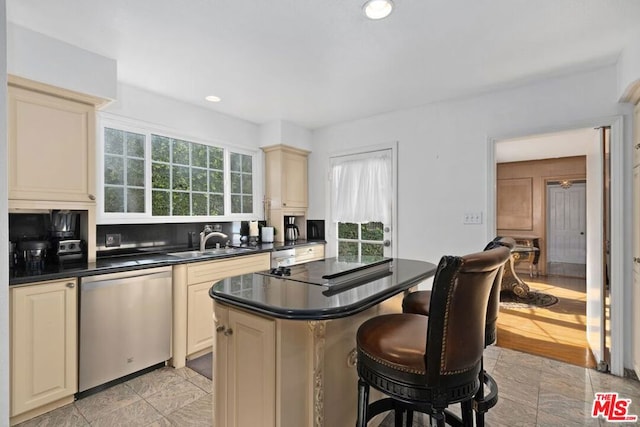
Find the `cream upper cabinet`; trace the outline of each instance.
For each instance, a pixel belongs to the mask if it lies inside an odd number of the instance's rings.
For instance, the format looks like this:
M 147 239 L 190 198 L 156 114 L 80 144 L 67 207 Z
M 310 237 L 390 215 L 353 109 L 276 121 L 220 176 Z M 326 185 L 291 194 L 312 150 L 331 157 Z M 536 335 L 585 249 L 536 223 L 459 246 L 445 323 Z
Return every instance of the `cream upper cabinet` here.
M 22 420 L 14 417 L 59 402 L 58 406 L 71 402 L 77 389 L 77 283 L 75 278 L 10 288 L 10 387 L 12 424 Z M 30 416 L 39 415 L 35 413 Z
M 216 304 L 216 330 L 215 365 L 216 391 L 213 397 L 215 425 L 231 427 L 253 426 L 272 427 L 276 426 L 276 368 L 276 322 L 272 319 L 252 314 L 233 308 L 229 308 Z
M 25 83 L 22 79 L 10 78 L 8 90 L 8 128 L 9 200 L 59 201 L 91 203 L 95 201 L 95 106 L 102 100 L 32 82 Z
M 265 154 L 266 174 L 266 196 L 270 201 L 271 209 L 292 208 L 308 208 L 307 175 L 307 159 L 309 152 L 307 151 L 283 145 L 276 145 L 278 146 L 262 147 Z

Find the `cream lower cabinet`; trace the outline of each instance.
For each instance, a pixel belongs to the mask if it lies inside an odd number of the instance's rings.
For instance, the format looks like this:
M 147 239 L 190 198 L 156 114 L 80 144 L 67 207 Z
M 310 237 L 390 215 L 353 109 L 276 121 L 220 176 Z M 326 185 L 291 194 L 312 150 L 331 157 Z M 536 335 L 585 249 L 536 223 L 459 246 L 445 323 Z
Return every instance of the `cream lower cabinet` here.
M 306 263 L 312 261 L 321 260 L 325 258 L 324 244 L 317 244 L 319 245 L 304 246 L 295 248 L 295 256 L 296 264 Z
M 173 366 L 177 368 L 184 366 L 186 359 L 190 356 L 197 356 L 209 351 L 213 345 L 213 333 L 211 325 L 211 321 L 213 314 L 209 290 L 214 283 L 225 278 L 270 269 L 270 256 L 267 252 L 258 254 L 246 255 L 218 260 L 178 265 L 173 267 L 173 283 L 174 313 L 173 336 Z
M 276 387 L 275 353 L 276 337 L 274 319 L 247 313 L 237 309 L 218 306 L 215 321 L 216 331 L 214 373 L 218 390 L 225 390 L 214 394 L 214 408 L 215 426 L 236 427 L 248 426 L 265 427 L 276 425 L 275 411 L 276 407 L 275 391 Z
M 10 288 L 10 357 L 11 421 L 12 425 L 73 401 L 73 396 L 77 391 L 77 280 L 73 278 Z
M 381 314 L 401 312 L 402 293 L 364 311 L 347 317 L 330 320 L 300 320 L 278 319 L 251 312 L 216 301 L 212 303 L 215 314 L 212 327 L 215 331 L 213 377 L 214 427 L 221 427 L 327 427 L 355 425 L 357 409 L 357 381 L 355 339 L 358 328 L 367 319 Z M 288 301 L 302 305 L 309 295 L 303 284 L 287 292 Z M 372 389 L 370 402 L 379 399 L 382 394 Z M 369 426 L 377 426 L 385 414 L 370 421 Z M 275 301 L 279 296 L 273 295 Z

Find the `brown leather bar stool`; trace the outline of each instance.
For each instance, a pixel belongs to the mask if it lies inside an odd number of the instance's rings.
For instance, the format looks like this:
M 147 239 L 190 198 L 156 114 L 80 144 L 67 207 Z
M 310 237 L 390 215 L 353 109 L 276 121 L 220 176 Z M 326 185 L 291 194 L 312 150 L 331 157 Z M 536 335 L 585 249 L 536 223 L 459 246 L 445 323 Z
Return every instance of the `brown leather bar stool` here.
M 497 403 L 498 397 L 498 387 L 495 381 L 484 369 L 483 360 L 481 360 L 482 367 L 480 379 L 490 392 L 485 395 L 484 387 L 480 387 L 474 399 L 474 408 L 476 411 L 476 425 L 480 427 L 484 426 L 484 414 Z M 499 299 L 504 265 L 496 276 L 490 295 L 487 308 L 485 332 L 485 348 L 490 345 L 495 344 L 497 337 L 497 322 L 499 311 Z M 402 306 L 403 312 L 418 314 L 429 315 L 429 307 L 431 295 L 431 291 L 417 291 L 407 294 L 403 300 Z M 514 239 L 510 237 L 502 237 L 498 236 L 488 243 L 484 250 L 488 250 L 502 246 L 507 247 L 510 251 L 515 247 L 516 243 Z
M 487 306 L 493 283 L 509 255 L 509 249 L 501 246 L 493 249 L 460 257 L 446 256 L 441 259 L 435 276 L 429 308 L 429 316 L 407 313 L 381 315 L 368 320 L 361 325 L 357 332 L 358 406 L 357 427 L 364 427 L 371 418 L 385 411 L 395 410 L 396 426 L 400 426 L 406 413 L 406 425 L 411 426 L 413 412 L 426 413 L 436 419 L 438 427 L 445 426 L 445 410 L 451 404 L 462 403 L 462 419 L 448 412 L 446 422 L 455 425 L 473 426 L 473 400 L 480 386 L 481 361 L 483 352 Z M 371 386 L 390 397 L 369 404 L 369 390 Z

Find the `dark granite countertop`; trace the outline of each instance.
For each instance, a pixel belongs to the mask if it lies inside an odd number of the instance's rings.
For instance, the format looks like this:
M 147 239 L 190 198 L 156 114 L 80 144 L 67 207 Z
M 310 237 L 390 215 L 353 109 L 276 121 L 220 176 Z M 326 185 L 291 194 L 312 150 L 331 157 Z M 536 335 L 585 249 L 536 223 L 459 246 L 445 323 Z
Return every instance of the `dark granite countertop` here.
M 191 257 L 186 259 L 169 255 L 169 253 L 193 250 L 185 247 L 157 248 L 143 248 L 136 253 L 102 258 L 93 263 L 72 263 L 60 265 L 47 265 L 42 269 L 37 271 L 20 269 L 11 269 L 9 273 L 9 285 L 15 285 L 75 277 L 84 277 L 93 275 L 126 271 L 179 264 L 215 260 L 277 250 L 326 243 L 325 241 L 301 241 L 266 244 L 257 244 L 256 246 L 240 245 L 235 247 L 250 247 L 252 251 L 245 251 L 233 254 L 221 254 L 214 256 Z
M 322 280 L 322 276 L 329 276 L 324 274 L 314 274 L 313 283 L 307 283 L 295 270 L 290 277 L 276 277 L 261 273 L 248 274 L 224 279 L 214 284 L 209 292 L 210 297 L 219 302 L 272 317 L 297 320 L 322 320 L 346 317 L 367 309 L 409 288 L 434 275 L 436 270 L 436 265 L 427 262 L 402 259 L 392 259 L 390 268 L 387 272 L 372 276 L 361 281 L 356 281 L 343 286 L 332 287 L 328 279 Z M 341 261 L 337 258 L 331 258 L 306 264 L 307 271 L 324 272 L 335 270 L 335 264 Z

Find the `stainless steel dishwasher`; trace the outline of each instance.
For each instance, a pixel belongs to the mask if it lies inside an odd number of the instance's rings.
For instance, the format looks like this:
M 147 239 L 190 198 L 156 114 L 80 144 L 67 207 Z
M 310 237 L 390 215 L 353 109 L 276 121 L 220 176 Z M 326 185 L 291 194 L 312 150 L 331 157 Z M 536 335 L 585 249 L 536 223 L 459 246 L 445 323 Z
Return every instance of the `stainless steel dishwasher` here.
M 81 278 L 80 283 L 79 382 L 79 393 L 169 360 L 171 352 L 171 337 L 172 313 L 171 308 L 172 282 L 171 267 L 162 267 L 93 276 Z

